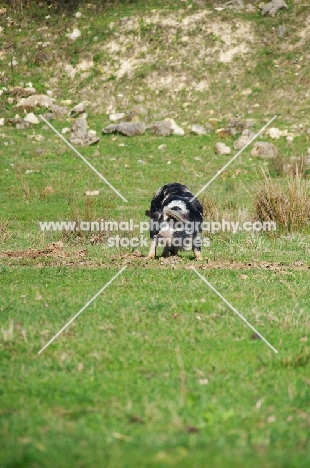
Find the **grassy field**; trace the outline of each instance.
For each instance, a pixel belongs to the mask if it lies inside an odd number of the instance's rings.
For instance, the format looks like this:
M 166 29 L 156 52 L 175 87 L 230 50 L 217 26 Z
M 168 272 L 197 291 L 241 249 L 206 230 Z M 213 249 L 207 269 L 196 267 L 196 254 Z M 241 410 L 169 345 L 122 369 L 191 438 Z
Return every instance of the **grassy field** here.
M 203 249 L 203 261 L 197 262 L 188 251 L 175 258 L 147 260 L 148 246 L 112 248 L 107 245 L 109 233 L 41 232 L 39 221 L 146 221 L 144 214 L 156 189 L 168 182 L 180 181 L 196 193 L 232 156 L 214 154 L 214 145 L 219 139 L 214 130 L 203 137 L 189 135 L 188 124 L 207 122 L 211 116 L 219 119 L 215 128 L 223 128 L 233 116 L 242 120 L 252 117 L 251 130 L 258 131 L 274 113 L 280 115 L 273 125 L 297 134 L 290 145 L 283 137 L 275 143 L 283 160 L 305 155 L 310 144 L 307 132 L 309 99 L 304 98 L 309 72 L 307 43 L 302 53 L 296 41 L 306 15 L 306 7 L 289 2 L 289 9 L 273 19 L 255 14 L 225 10 L 221 21 L 250 21 L 259 40 L 253 45 L 252 60 L 233 85 L 221 80 L 227 71 L 230 79 L 245 59 L 236 56 L 231 63 L 208 63 L 196 74 L 219 75 L 204 93 L 180 91 L 173 99 L 168 89 L 155 92 L 147 78 L 158 69 L 146 60 L 129 76 L 118 78 L 105 44 L 115 39 L 115 31 L 125 38 L 129 56 L 134 34 L 121 28 L 120 17 L 138 18 L 139 34 L 153 53 L 159 48 L 177 58 L 184 31 L 171 38 L 165 29 L 150 27 L 145 19 L 155 7 L 160 14 L 183 19 L 208 7 L 214 16 L 211 4 L 189 8 L 182 2 L 138 2 L 95 12 L 81 2 L 81 29 L 91 24 L 91 34 L 70 45 L 61 40 L 76 23 L 74 16 L 55 17 L 52 10 L 30 8 L 27 15 L 9 11 L 16 24 L 10 26 L 1 12 L 5 55 L 0 55 L 4 93 L 0 97 L 1 119 L 16 115 L 9 88 L 31 80 L 40 93 L 52 88 L 59 102 L 63 99 L 83 100 L 85 89 L 100 92 L 97 102 L 89 103 L 88 124 L 101 136 L 98 146 L 77 148 L 129 201 L 120 200 L 43 122 L 31 129 L 19 130 L 7 125 L 1 127 L 0 164 L 1 193 L 0 238 L 0 466 L 6 468 L 94 467 L 121 468 L 130 467 L 307 468 L 310 464 L 309 431 L 310 427 L 309 332 L 310 262 L 309 229 L 279 229 L 273 233 L 222 232 L 210 235 L 210 247 Z M 254 200 L 266 170 L 275 176 L 271 162 L 251 157 L 249 147 L 199 198 L 205 205 L 211 203 L 220 218 L 254 221 Z M 188 131 L 185 137 L 156 137 L 147 134 L 136 138 L 99 134 L 108 121 L 104 106 L 111 100 L 119 111 L 129 109 L 137 92 L 148 96 L 145 103 L 154 118 L 173 117 Z M 50 33 L 60 32 L 52 46 L 62 64 L 69 62 L 74 66 L 89 53 L 96 64 L 90 75 L 78 75 L 72 82 L 61 70 L 59 63 L 39 66 L 33 62 L 36 41 L 47 40 L 38 24 L 48 25 Z M 193 265 L 277 350 L 277 355 L 223 303 L 192 270 Z M 123 273 L 40 355 L 39 350 L 125 265 Z M 297 47 L 284 53 L 272 30 L 281 23 L 291 28 L 287 41 Z M 58 131 L 71 124 L 72 118 L 51 121 Z M 277 86 L 292 96 L 287 102 L 276 90 L 269 100 L 268 95 Z M 182 63 L 186 74 L 195 73 L 193 64 Z M 8 64 L 14 55 L 20 64 L 15 71 Z M 85 191 L 100 190 L 99 197 L 85 197 Z M 199 40 L 199 20 L 191 36 Z M 252 95 L 245 97 L 241 91 L 252 85 Z M 282 174 L 274 179 L 285 185 L 288 177 Z M 128 233 L 129 238 L 141 235 L 137 228 Z M 172 66 L 163 70 L 163 75 L 177 72 Z M 221 44 L 214 32 L 208 42 Z M 224 142 L 232 146 L 237 137 L 227 137 Z M 39 142 L 28 137 L 35 134 L 45 137 Z M 232 92 L 236 96 L 233 110 L 231 102 Z M 118 27 L 107 27 L 113 20 Z M 268 38 L 268 48 L 261 40 Z M 44 19 L 50 11 L 51 21 Z

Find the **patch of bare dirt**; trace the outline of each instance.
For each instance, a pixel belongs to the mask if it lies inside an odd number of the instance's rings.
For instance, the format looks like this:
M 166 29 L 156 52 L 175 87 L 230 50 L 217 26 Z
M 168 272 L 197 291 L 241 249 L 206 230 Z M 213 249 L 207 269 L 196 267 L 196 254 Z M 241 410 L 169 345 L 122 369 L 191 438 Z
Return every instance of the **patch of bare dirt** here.
M 43 249 L 39 249 L 29 248 L 24 250 L 18 251 L 6 251 L 0 252 L 0 257 L 5 258 L 35 259 L 43 257 L 47 258 L 49 257 L 64 258 L 68 258 L 73 256 L 76 257 L 83 257 L 87 256 L 87 250 L 84 249 L 70 253 L 64 250 L 63 242 L 59 241 L 59 242 L 52 243 L 48 245 Z

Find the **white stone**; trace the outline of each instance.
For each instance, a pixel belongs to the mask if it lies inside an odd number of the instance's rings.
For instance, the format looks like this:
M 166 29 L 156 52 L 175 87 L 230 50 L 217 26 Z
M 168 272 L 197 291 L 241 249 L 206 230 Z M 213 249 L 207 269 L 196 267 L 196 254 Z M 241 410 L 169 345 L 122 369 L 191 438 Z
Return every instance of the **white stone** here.
M 74 41 L 81 36 L 81 31 L 79 29 L 75 28 L 74 28 L 72 33 L 68 33 L 66 36 L 73 41 Z
M 281 131 L 277 128 L 272 127 L 273 128 L 268 129 L 266 132 L 269 136 L 270 138 L 275 139 L 279 139 L 281 135 L 280 132 Z
M 70 128 L 66 127 L 62 129 L 61 133 L 64 134 L 68 133 L 70 130 Z
M 167 121 L 171 123 L 171 126 L 172 132 L 174 135 L 183 136 L 185 135 L 185 133 L 183 129 L 179 126 L 178 126 L 174 120 L 170 118 L 166 118 L 165 121 Z
M 193 133 L 199 135 L 205 135 L 207 132 L 205 127 L 201 125 L 197 124 L 195 124 L 191 126 L 191 133 Z
M 217 142 L 215 145 L 215 149 L 214 147 L 216 153 L 222 155 L 227 155 L 231 154 L 231 148 L 227 146 L 227 145 L 221 142 Z
M 124 118 L 125 117 L 125 113 L 112 113 L 109 115 L 109 119 L 111 122 L 115 122 Z
M 54 95 L 53 91 L 49 90 L 46 91 L 47 96 L 52 97 Z
M 24 121 L 28 122 L 32 124 L 39 124 L 40 122 L 40 121 L 37 117 L 32 111 L 31 113 L 29 113 L 24 117 Z
M 88 196 L 98 196 L 100 192 L 98 191 L 100 190 L 95 190 L 91 191 L 86 191 L 85 195 Z
M 0 118 L 0 126 L 3 126 L 4 124 L 4 118 Z
M 81 18 L 82 17 L 82 13 L 80 12 L 76 12 L 75 17 L 77 18 Z

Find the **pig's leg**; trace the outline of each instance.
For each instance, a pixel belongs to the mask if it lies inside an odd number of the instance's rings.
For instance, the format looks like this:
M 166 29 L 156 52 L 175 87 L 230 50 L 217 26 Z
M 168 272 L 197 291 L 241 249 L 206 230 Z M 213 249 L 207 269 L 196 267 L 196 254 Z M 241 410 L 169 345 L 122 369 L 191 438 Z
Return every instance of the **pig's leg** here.
M 155 259 L 156 257 L 157 238 L 156 234 L 151 240 L 151 244 L 150 251 L 148 255 L 148 258 L 151 259 Z
M 169 246 L 166 245 L 163 250 L 162 257 L 168 257 L 170 254 L 170 250 Z

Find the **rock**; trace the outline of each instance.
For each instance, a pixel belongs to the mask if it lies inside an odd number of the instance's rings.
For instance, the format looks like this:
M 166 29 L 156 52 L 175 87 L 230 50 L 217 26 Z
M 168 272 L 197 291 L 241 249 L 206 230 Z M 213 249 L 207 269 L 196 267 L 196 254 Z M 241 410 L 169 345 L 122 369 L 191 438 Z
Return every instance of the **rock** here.
M 254 137 L 255 134 L 248 129 L 245 129 L 242 133 L 242 134 L 239 138 L 239 139 L 234 142 L 234 148 L 235 150 L 239 150 L 243 148 L 246 144 L 248 144 L 250 140 Z
M 275 139 L 279 139 L 281 135 L 280 130 L 277 128 L 271 128 L 266 131 L 267 136 L 268 134 L 270 138 Z
M 292 135 L 288 135 L 287 134 L 286 139 L 288 143 L 292 143 L 294 139 L 294 136 Z
M 115 122 L 124 118 L 125 117 L 125 113 L 112 113 L 109 115 L 109 119 L 111 122 Z
M 81 31 L 79 29 L 75 28 L 74 28 L 72 33 L 70 33 L 66 34 L 67 37 L 73 41 L 74 41 L 81 36 Z
M 15 107 L 22 109 L 22 110 L 31 111 L 38 107 L 41 108 L 47 108 L 49 109 L 53 104 L 53 99 L 49 97 L 46 95 L 33 95 L 27 98 L 22 98 L 20 101 Z
M 146 116 L 148 115 L 148 111 L 147 108 L 141 105 L 136 105 L 132 110 L 127 113 L 126 117 L 126 121 L 134 122 L 141 121 L 141 118 Z
M 96 131 L 91 130 L 87 132 L 87 123 L 85 118 L 81 117 L 76 119 L 71 126 L 71 133 L 70 142 L 73 144 L 87 146 L 97 143 L 99 139 L 96 134 Z
M 129 137 L 144 134 L 146 129 L 146 125 L 142 122 L 123 122 L 125 123 L 113 124 L 112 124 L 106 127 L 102 130 L 102 133 L 106 134 L 107 133 L 119 133 Z
M 79 19 L 80 18 L 82 17 L 82 13 L 80 12 L 76 12 L 75 17 Z
M 6 120 L 6 122 L 7 124 L 15 126 L 17 129 L 21 130 L 32 127 L 32 123 L 28 122 L 21 118 L 17 117 L 15 118 L 10 118 Z
M 171 121 L 159 121 L 152 124 L 148 127 L 151 133 L 155 135 L 162 136 L 167 136 L 171 135 L 172 131 Z
M 173 135 L 184 136 L 185 133 L 183 129 L 179 126 L 178 126 L 174 120 L 170 118 L 166 118 L 165 121 L 170 122 Z
M 0 126 L 3 126 L 4 124 L 4 118 L 0 118 Z
M 55 115 L 53 116 L 62 117 L 68 116 L 69 112 L 67 108 L 66 107 L 54 104 L 50 106 L 50 111 Z
M 275 16 L 280 9 L 285 8 L 287 9 L 288 7 L 285 1 L 283 0 L 273 0 L 268 3 L 262 6 L 262 7 L 261 11 L 262 15 L 268 14 L 272 16 Z
M 63 134 L 65 134 L 69 132 L 70 130 L 70 128 L 66 127 L 62 129 L 61 132 Z
M 251 156 L 255 157 L 259 157 L 267 159 L 276 157 L 278 153 L 277 147 L 273 144 L 268 142 L 255 142 L 253 148 L 251 152 Z
M 207 134 L 207 131 L 205 127 L 201 125 L 197 124 L 195 124 L 191 126 L 191 133 L 198 135 L 203 135 Z
M 227 155 L 231 154 L 231 148 L 225 144 L 221 142 L 217 142 L 215 145 L 215 153 L 218 154 L 223 155 Z
M 45 119 L 49 121 L 54 119 L 55 118 L 55 114 L 54 114 L 50 112 L 49 113 L 45 113 L 41 115 L 45 118 Z
M 81 114 L 85 112 L 85 106 L 83 102 L 80 103 L 72 108 L 70 112 L 70 116 L 75 116 Z
M 35 125 L 40 123 L 40 120 L 36 117 L 34 113 L 29 113 L 24 117 L 24 121 L 29 122 L 32 124 L 36 124 Z
M 167 146 L 165 145 L 167 144 L 161 144 L 163 145 L 159 145 L 158 148 L 160 150 L 165 150 Z
M 95 190 L 91 191 L 86 191 L 85 195 L 88 196 L 98 196 L 100 192 L 98 191 L 100 190 Z

